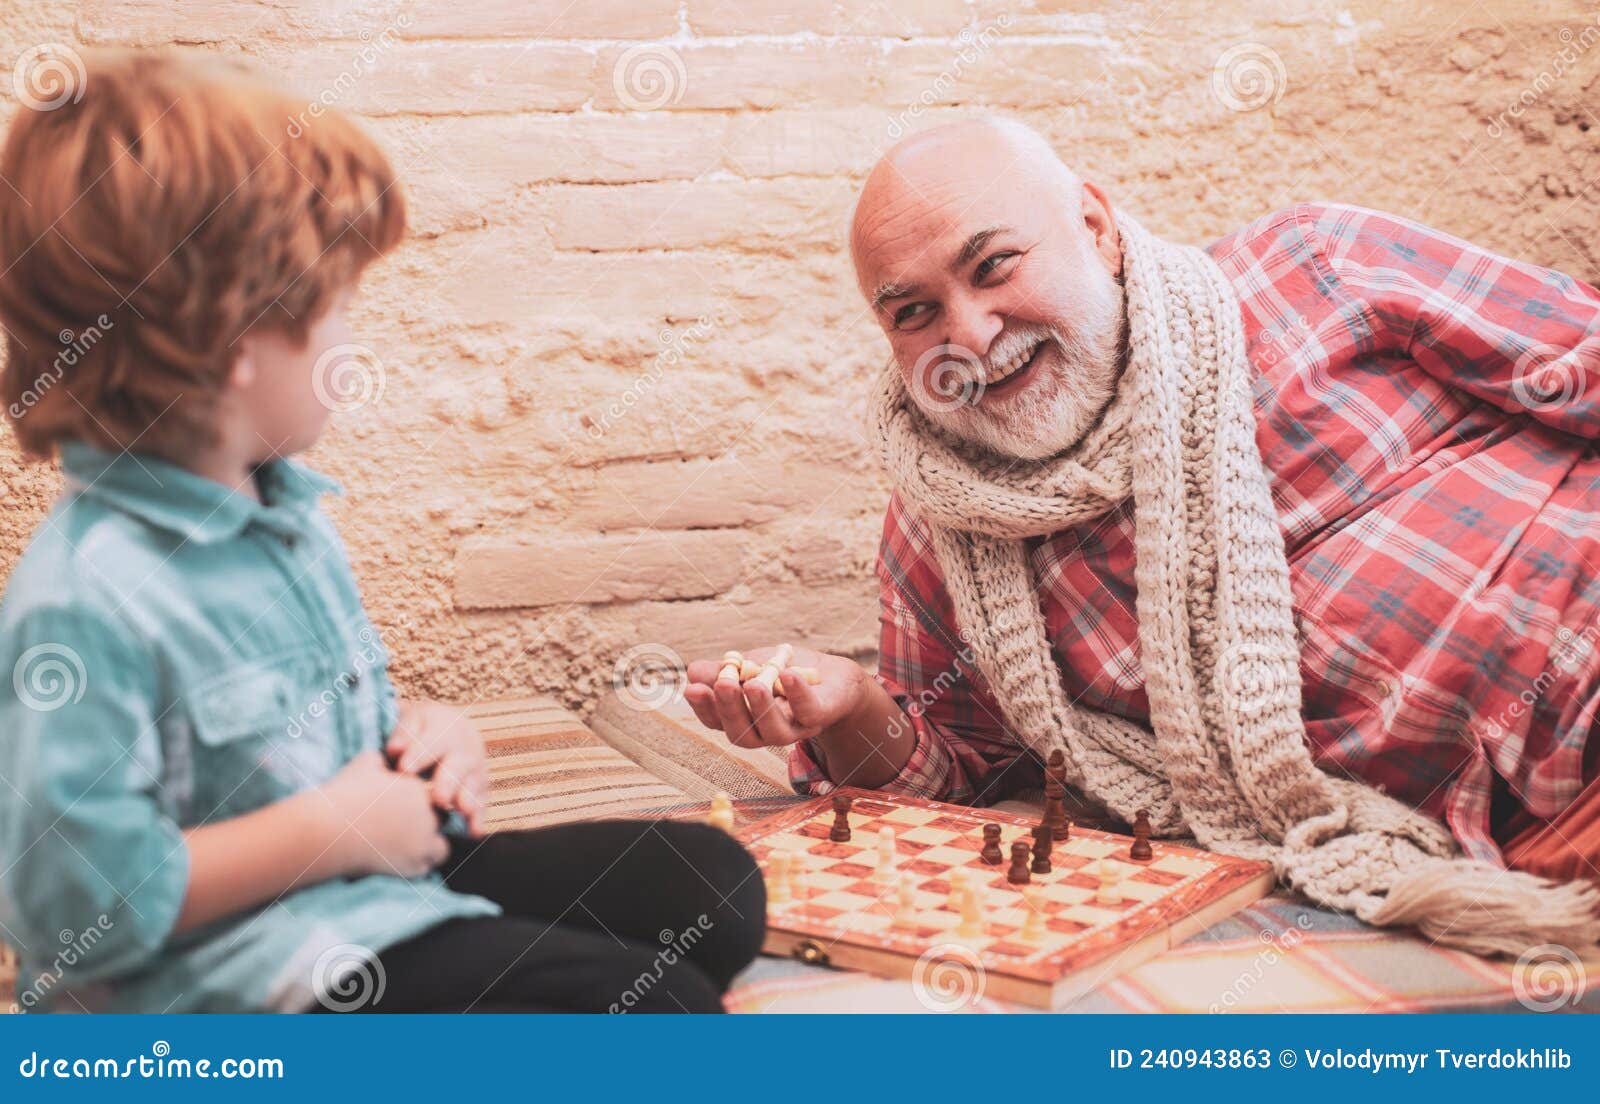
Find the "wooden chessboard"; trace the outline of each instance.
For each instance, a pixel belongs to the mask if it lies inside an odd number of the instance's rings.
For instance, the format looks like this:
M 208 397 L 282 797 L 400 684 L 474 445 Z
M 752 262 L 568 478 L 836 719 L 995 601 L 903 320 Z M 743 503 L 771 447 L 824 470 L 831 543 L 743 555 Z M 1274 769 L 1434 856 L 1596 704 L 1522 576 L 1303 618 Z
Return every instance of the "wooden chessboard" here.
M 766 952 L 888 976 L 925 980 L 941 960 L 980 971 L 985 992 L 994 997 L 1053 1008 L 1166 950 L 1265 896 L 1275 885 L 1270 865 L 1153 840 L 1153 858 L 1139 863 L 1128 857 L 1132 838 L 1075 826 L 1052 850 L 1050 874 L 1032 874 L 1030 884 L 1041 887 L 1045 934 L 1035 943 L 1021 940 L 1026 907 L 1021 887 L 1006 882 L 1011 842 L 1029 836 L 1034 820 L 993 810 L 944 805 L 885 793 L 847 789 L 854 799 L 849 843 L 830 843 L 831 797 L 813 798 L 737 832 L 765 869 L 772 851 L 784 847 L 802 854 L 808 887 L 802 899 L 769 900 Z M 970 885 L 986 887 L 985 932 L 981 937 L 958 937 L 959 915 L 947 907 L 950 870 L 967 867 Z M 895 830 L 896 868 L 914 887 L 913 926 L 893 926 L 897 892 L 874 876 L 879 833 L 885 827 Z M 990 866 L 979 857 L 982 824 L 1000 823 L 1006 861 Z M 1100 879 L 1090 873 L 1101 858 L 1129 868 L 1113 881 L 1115 902 L 1097 902 Z

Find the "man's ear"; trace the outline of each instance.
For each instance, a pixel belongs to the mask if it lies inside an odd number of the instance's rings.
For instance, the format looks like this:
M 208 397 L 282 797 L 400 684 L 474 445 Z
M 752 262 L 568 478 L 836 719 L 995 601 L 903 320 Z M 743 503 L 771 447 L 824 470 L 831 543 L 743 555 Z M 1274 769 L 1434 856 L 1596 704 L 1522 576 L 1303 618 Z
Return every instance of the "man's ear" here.
M 1122 274 L 1122 252 L 1119 232 L 1116 226 L 1110 201 L 1105 192 L 1095 183 L 1086 180 L 1083 184 L 1082 199 L 1083 216 L 1086 228 L 1092 236 L 1095 251 L 1102 259 L 1111 275 L 1120 278 Z

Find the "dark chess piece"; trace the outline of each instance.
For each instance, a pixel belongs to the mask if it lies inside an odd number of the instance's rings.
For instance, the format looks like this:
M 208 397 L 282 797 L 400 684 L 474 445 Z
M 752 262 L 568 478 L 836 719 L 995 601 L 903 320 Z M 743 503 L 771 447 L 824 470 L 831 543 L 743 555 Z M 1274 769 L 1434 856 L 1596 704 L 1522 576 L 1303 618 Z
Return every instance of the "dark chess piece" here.
M 1030 881 L 1029 860 L 1030 844 L 1025 840 L 1019 839 L 1013 842 L 1011 849 L 1011 864 L 1006 877 L 1009 884 L 1026 884 Z
M 1051 872 L 1050 853 L 1053 839 L 1051 830 L 1048 824 L 1041 824 L 1032 829 L 1034 840 L 1032 851 L 1033 857 L 1031 872 L 1035 874 L 1047 874 Z
M 830 829 L 829 838 L 832 842 L 848 842 L 851 838 L 851 830 L 849 820 L 849 814 L 852 803 L 852 798 L 849 794 L 835 793 L 832 800 L 832 806 L 835 819 Z
M 1150 843 L 1151 827 L 1147 810 L 1142 809 L 1137 812 L 1133 827 L 1134 841 L 1130 848 L 1129 858 L 1136 861 L 1149 861 L 1153 856 L 1153 850 Z
M 1046 770 L 1045 789 L 1046 801 L 1043 822 L 1051 828 L 1053 840 L 1066 840 L 1070 826 L 1064 810 L 1066 768 L 1064 754 L 1059 748 L 1050 753 Z
M 998 865 L 1004 860 L 1000 844 L 1001 830 L 1000 825 L 994 823 L 984 824 L 982 830 L 984 843 L 980 855 L 981 859 L 986 863 L 992 865 Z

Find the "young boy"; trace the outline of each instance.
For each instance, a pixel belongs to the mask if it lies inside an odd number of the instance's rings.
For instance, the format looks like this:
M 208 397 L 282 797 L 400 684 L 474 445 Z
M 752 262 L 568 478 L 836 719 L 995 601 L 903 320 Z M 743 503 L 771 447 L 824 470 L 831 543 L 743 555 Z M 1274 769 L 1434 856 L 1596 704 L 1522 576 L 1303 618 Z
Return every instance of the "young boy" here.
M 609 821 L 481 838 L 487 771 L 481 738 L 463 713 L 442 704 L 398 702 L 338 537 L 317 502 L 334 484 L 286 458 L 316 442 L 328 415 L 320 374 L 331 351 L 352 341 L 344 312 L 363 268 L 401 241 L 406 213 L 391 168 L 377 147 L 337 113 L 316 114 L 218 61 L 124 52 L 89 57 L 83 92 L 52 110 L 20 110 L 0 158 L 0 320 L 8 347 L 2 388 L 18 443 L 33 458 L 59 454 L 67 487 L 10 576 L 0 611 L 0 752 L 0 937 L 21 952 L 18 998 L 25 1009 L 144 1011 L 367 1009 L 380 1011 L 721 1010 L 720 993 L 759 948 L 765 911 L 763 883 L 747 853 L 726 835 L 704 825 Z M 453 839 L 441 833 L 441 812 L 468 827 Z

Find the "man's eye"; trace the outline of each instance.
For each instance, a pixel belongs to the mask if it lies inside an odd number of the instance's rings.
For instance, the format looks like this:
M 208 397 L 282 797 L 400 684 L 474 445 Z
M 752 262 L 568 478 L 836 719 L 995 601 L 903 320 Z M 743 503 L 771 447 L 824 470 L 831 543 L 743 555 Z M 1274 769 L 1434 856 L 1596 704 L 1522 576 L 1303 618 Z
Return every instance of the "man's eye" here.
M 893 317 L 894 323 L 897 329 L 912 330 L 919 328 L 927 322 L 932 310 L 931 305 L 926 303 L 914 303 L 898 308 Z
M 1004 268 L 1009 266 L 1010 262 L 1020 254 L 1016 252 L 1001 252 L 987 258 L 978 265 L 975 271 L 975 278 L 981 279 Z

